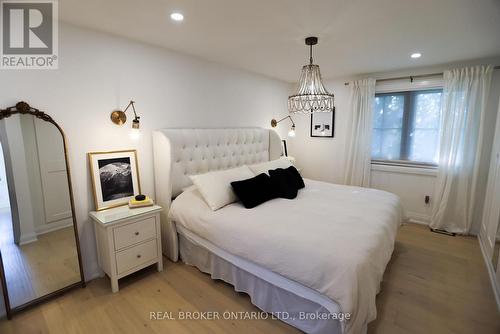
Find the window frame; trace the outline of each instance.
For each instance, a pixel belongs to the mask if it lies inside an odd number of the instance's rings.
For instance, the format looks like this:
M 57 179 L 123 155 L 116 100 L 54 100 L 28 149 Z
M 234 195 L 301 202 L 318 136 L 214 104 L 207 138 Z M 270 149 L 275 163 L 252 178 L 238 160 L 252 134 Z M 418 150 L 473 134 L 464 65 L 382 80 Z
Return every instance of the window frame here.
M 416 161 L 408 159 L 409 151 L 409 132 L 414 124 L 416 108 L 414 107 L 415 97 L 418 93 L 424 92 L 429 93 L 443 93 L 443 88 L 439 87 L 427 88 L 421 87 L 418 89 L 395 91 L 390 91 L 376 92 L 375 97 L 385 96 L 404 95 L 404 106 L 401 130 L 400 159 L 392 160 L 371 158 L 371 163 L 381 165 L 389 165 L 405 167 L 428 168 L 432 168 L 434 169 L 438 167 L 438 163 Z

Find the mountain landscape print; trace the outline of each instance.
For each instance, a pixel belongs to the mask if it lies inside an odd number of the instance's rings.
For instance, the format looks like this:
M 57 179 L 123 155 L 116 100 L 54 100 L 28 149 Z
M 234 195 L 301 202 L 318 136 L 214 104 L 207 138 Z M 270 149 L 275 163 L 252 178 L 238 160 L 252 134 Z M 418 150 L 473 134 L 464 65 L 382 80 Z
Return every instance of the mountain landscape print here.
M 103 159 L 98 161 L 100 182 L 103 201 L 107 201 L 133 196 L 134 194 L 132 174 L 130 157 L 124 157 L 122 158 L 117 158 Z

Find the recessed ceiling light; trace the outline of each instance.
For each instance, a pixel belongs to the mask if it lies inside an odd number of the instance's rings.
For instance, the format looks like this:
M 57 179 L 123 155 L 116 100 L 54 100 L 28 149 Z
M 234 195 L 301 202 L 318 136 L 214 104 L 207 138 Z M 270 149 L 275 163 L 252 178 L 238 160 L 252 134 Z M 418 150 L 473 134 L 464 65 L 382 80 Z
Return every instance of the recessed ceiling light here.
M 417 52 L 416 53 L 412 53 L 411 56 L 411 58 L 416 59 L 420 58 L 422 55 L 421 53 Z
M 170 18 L 173 20 L 178 22 L 183 21 L 184 17 L 183 14 L 182 14 L 178 12 L 174 12 L 170 14 Z

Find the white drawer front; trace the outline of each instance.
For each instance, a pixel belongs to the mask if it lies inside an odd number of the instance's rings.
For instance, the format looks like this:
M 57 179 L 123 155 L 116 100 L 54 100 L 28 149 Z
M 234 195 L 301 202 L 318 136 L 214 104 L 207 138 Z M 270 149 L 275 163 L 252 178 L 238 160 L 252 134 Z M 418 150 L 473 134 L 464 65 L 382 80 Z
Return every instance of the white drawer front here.
M 149 218 L 122 226 L 114 228 L 114 232 L 115 250 L 119 250 L 139 243 L 152 238 L 156 237 L 156 226 L 155 217 L 151 217 Z
M 158 240 L 154 239 L 131 248 L 116 253 L 117 272 L 120 274 L 139 266 L 144 263 L 154 260 L 157 256 L 157 241 Z

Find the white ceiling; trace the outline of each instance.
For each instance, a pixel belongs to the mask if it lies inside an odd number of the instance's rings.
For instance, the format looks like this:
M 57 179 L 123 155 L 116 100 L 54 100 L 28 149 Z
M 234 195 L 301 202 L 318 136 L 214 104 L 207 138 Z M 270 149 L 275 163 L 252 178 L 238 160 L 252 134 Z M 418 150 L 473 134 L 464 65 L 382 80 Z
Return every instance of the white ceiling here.
M 245 0 L 59 0 L 59 8 L 61 20 L 77 25 L 130 38 L 291 82 L 298 80 L 300 67 L 308 61 L 308 52 L 303 40 L 307 35 L 319 36 L 319 44 L 315 49 L 315 63 L 320 65 L 323 77 L 328 78 L 425 66 L 500 55 L 500 0 Z M 169 14 L 176 9 L 185 15 L 184 23 L 174 23 L 169 18 Z M 424 55 L 418 60 L 410 59 L 409 54 L 417 50 Z

